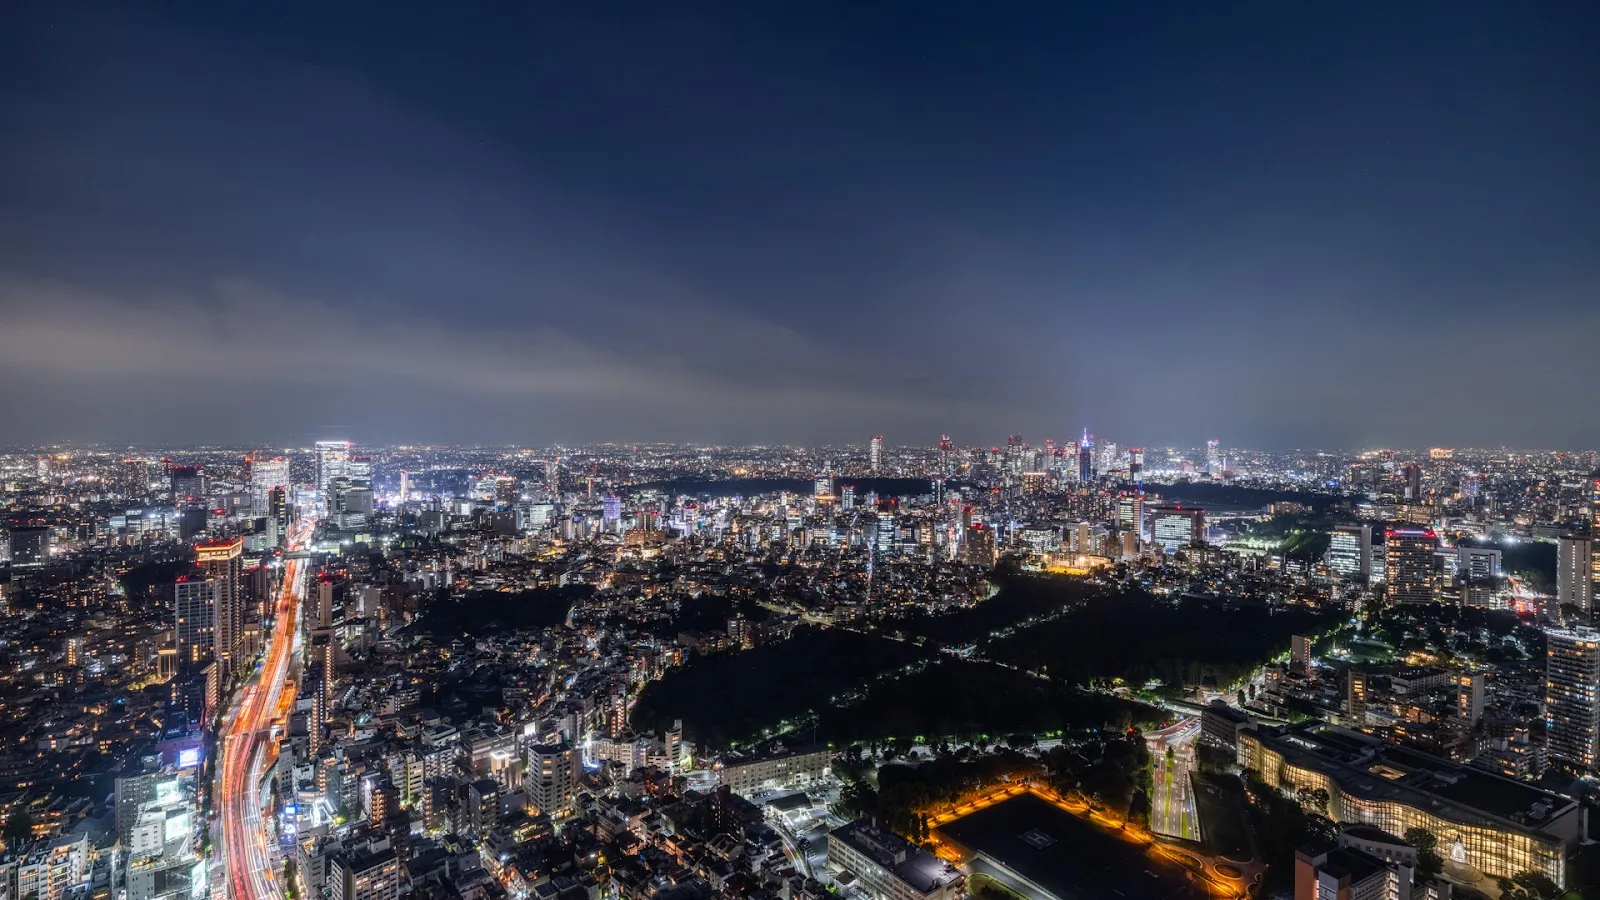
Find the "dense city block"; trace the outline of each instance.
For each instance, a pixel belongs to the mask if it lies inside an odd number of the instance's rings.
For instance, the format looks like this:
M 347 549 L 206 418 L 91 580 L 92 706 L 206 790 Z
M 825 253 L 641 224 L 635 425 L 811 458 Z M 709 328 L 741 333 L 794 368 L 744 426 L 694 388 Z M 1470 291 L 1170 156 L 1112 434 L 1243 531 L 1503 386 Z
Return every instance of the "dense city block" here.
M 1600 751 L 1600 633 L 1593 625 L 1600 487 L 1591 455 L 1453 450 L 1270 454 L 1223 448 L 1131 449 L 1087 436 L 1062 444 L 1011 437 L 1003 447 L 865 445 L 809 448 L 648 445 L 524 448 L 369 447 L 331 440 L 301 449 L 40 447 L 0 458 L 5 520 L 0 651 L 6 663 L 0 797 L 5 819 L 0 894 L 12 897 L 475 898 L 953 897 L 962 894 L 1105 898 L 1282 893 L 1329 878 L 1416 896 L 1555 892 L 1600 884 L 1585 819 Z

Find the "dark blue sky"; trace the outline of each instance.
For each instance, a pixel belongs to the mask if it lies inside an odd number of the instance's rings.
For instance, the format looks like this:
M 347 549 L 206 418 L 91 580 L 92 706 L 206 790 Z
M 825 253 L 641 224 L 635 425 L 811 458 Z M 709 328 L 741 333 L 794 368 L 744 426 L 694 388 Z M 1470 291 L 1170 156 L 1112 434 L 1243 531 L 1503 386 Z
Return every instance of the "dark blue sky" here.
M 248 4 L 7 4 L 0 29 L 0 440 L 305 441 L 337 431 L 368 441 L 572 442 L 593 440 L 854 441 L 882 432 L 894 443 L 1064 437 L 1084 425 L 1123 443 L 1201 442 L 1273 447 L 1468 444 L 1586 448 L 1600 444 L 1600 52 L 1595 4 L 950 4 Z

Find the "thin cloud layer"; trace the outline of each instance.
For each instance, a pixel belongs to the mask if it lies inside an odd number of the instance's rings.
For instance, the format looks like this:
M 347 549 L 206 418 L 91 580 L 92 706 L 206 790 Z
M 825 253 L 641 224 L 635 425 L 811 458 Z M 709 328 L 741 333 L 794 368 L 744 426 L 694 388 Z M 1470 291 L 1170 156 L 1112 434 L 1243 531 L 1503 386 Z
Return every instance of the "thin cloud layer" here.
M 15 388 L 0 400 L 0 443 L 70 439 L 294 441 L 337 427 L 372 441 L 858 441 L 877 432 L 905 442 L 1063 437 L 1083 426 L 1127 443 L 1224 441 L 1265 446 L 1459 443 L 1584 446 L 1600 443 L 1600 422 L 1581 414 L 1600 365 L 1587 346 L 1597 321 L 1600 133 L 1576 84 L 1592 83 L 1593 57 L 1569 40 L 1585 23 L 1452 12 L 1448 28 L 1420 13 L 1374 35 L 1356 16 L 1235 22 L 1220 13 L 1176 8 L 1170 27 L 1135 28 L 1115 14 L 862 12 L 847 20 L 822 7 L 714 17 L 530 9 L 516 16 L 369 19 L 316 10 L 145 9 L 94 3 L 68 8 L 9 8 L 0 27 L 19 38 L 17 89 L 0 100 L 0 371 Z

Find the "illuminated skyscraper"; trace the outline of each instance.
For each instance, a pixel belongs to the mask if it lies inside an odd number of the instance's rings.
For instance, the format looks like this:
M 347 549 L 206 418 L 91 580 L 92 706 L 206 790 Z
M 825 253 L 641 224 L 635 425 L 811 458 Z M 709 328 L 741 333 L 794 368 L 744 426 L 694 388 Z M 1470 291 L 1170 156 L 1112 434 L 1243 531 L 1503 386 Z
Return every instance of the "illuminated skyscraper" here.
M 1549 757 L 1580 773 L 1595 773 L 1600 755 L 1600 633 L 1589 628 L 1547 630 L 1546 740 Z
M 1095 471 L 1099 473 L 1107 473 L 1115 470 L 1118 466 L 1118 445 L 1113 441 L 1108 441 L 1100 445 L 1096 451 L 1096 462 Z
M 854 485 L 846 484 L 840 490 L 840 508 L 847 511 L 855 509 L 856 501 L 856 494 Z
M 205 542 L 196 547 L 196 563 L 206 578 L 217 583 L 215 627 L 217 661 L 222 670 L 229 671 L 242 662 L 236 655 L 243 633 L 244 619 L 243 576 L 243 538 Z
M 269 528 L 273 529 L 273 540 L 275 545 L 281 546 L 285 539 L 289 521 L 289 516 L 286 486 L 279 486 L 269 490 L 267 497 L 267 510 L 266 514 Z
M 175 611 L 175 627 L 174 632 L 180 666 L 197 668 L 210 662 L 216 655 L 216 618 L 219 587 L 216 581 L 200 576 L 181 576 L 174 585 Z
M 1404 481 L 1404 500 L 1415 503 L 1420 502 L 1422 498 L 1422 469 L 1420 465 L 1414 464 L 1408 464 L 1401 469 Z
M 1341 578 L 1365 581 L 1372 577 L 1372 547 L 1371 526 L 1366 524 L 1334 526 L 1330 535 L 1329 548 L 1325 557 L 1328 567 Z
M 609 494 L 603 499 L 602 506 L 603 520 L 610 525 L 614 525 L 620 521 L 621 513 L 620 498 L 614 494 Z
M 1151 509 L 1151 540 L 1168 552 L 1181 548 L 1205 544 L 1205 509 L 1179 506 L 1162 506 Z
M 1143 500 L 1142 491 L 1125 491 L 1118 498 L 1117 522 L 1119 529 L 1143 535 Z
M 981 522 L 974 522 L 966 527 L 963 539 L 962 552 L 963 561 L 971 565 L 991 566 L 995 563 L 997 547 L 993 530 L 987 527 Z
M 1431 528 L 1391 528 L 1386 530 L 1385 565 L 1388 599 L 1395 603 L 1433 602 L 1439 596 L 1438 551 L 1439 541 L 1436 532 Z
M 1558 539 L 1557 554 L 1557 595 L 1560 606 L 1574 606 L 1586 615 L 1592 610 L 1594 596 L 1593 559 L 1593 538 L 1589 535 L 1563 535 Z
M 872 436 L 869 446 L 869 468 L 871 473 L 875 475 L 881 472 L 884 443 L 883 435 Z
M 127 499 L 140 499 L 146 497 L 149 493 L 150 470 L 148 461 L 143 459 L 128 459 L 123 461 L 121 472 L 119 489 L 122 496 Z
M 874 545 L 879 556 L 887 555 L 893 551 L 895 535 L 895 509 L 892 501 L 886 501 L 879 504 L 877 511 Z
M 269 493 L 273 488 L 288 486 L 290 479 L 289 461 L 285 458 L 275 457 L 266 459 L 256 459 L 252 462 L 250 474 L 250 489 L 252 504 L 252 514 L 256 516 L 268 516 Z
M 1094 443 L 1092 437 L 1085 427 L 1078 449 L 1078 478 L 1080 482 L 1086 483 L 1092 481 L 1094 477 Z
M 1141 448 L 1130 448 L 1129 453 L 1129 466 L 1130 476 L 1137 478 L 1144 465 L 1144 450 Z
M 555 492 L 559 492 L 560 487 L 559 470 L 559 458 L 553 456 L 545 461 L 545 478 L 547 491 Z
M 348 464 L 350 457 L 351 441 L 318 441 L 315 446 L 317 461 L 317 488 L 319 496 L 326 502 L 329 497 L 330 484 L 336 479 L 348 477 Z
M 173 502 L 181 506 L 204 506 L 206 493 L 202 466 L 174 466 L 169 469 L 169 483 Z
M 824 500 L 831 501 L 834 497 L 834 486 L 833 477 L 829 474 L 824 474 L 817 476 L 814 482 L 814 497 L 819 500 Z
M 1207 473 L 1213 477 L 1219 477 L 1222 473 L 1223 466 L 1219 446 L 1219 440 L 1211 439 L 1206 442 L 1206 457 Z
M 1590 479 L 1590 528 L 1589 532 L 1591 555 L 1590 563 L 1591 579 L 1591 593 L 1600 589 L 1600 471 Z

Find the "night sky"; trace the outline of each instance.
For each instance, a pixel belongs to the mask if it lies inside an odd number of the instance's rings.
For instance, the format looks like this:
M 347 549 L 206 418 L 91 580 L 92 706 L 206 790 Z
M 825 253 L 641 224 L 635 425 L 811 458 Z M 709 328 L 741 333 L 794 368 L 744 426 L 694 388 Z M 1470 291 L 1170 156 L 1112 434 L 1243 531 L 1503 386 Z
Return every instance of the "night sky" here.
M 587 441 L 858 442 L 882 432 L 891 444 L 1063 438 L 1085 426 L 1123 444 L 1336 447 L 1455 445 L 1590 448 L 1600 437 L 1600 3 L 748 3 L 119 3 L 8 3 L 0 13 L 0 441 L 303 443 L 319 438 L 536 444 Z

